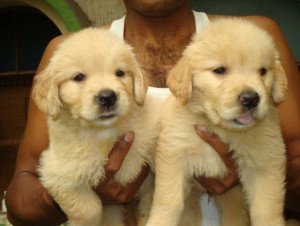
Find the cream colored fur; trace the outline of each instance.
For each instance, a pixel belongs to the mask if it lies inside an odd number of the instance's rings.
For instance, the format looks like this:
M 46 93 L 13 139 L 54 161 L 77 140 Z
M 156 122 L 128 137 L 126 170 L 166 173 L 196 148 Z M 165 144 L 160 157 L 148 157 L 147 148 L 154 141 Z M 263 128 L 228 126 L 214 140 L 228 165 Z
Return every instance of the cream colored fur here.
M 49 146 L 41 155 L 39 169 L 41 181 L 68 217 L 70 226 L 119 226 L 123 225 L 122 205 L 110 206 L 103 206 L 101 201 L 92 188 L 104 179 L 104 165 L 113 146 L 120 136 L 129 131 L 133 131 L 135 135 L 135 140 L 131 148 L 115 178 L 121 186 L 131 182 L 138 176 L 143 166 L 147 163 L 151 164 L 155 147 L 158 130 L 156 106 L 159 102 L 150 97 L 145 98 L 147 86 L 129 45 L 108 31 L 96 28 L 87 28 L 71 36 L 59 46 L 46 69 L 36 76 L 33 92 L 33 97 L 38 107 L 48 115 L 49 137 L 50 141 Z M 150 174 L 138 192 L 141 203 L 138 209 L 139 222 L 144 222 L 150 208 L 153 186 Z M 114 107 L 106 108 L 99 104 L 99 95 L 104 90 L 110 90 L 116 93 L 117 99 Z
M 170 73 L 167 83 L 173 95 L 163 105 L 162 128 L 159 138 L 155 162 L 156 167 L 155 190 L 152 209 L 147 226 L 176 226 L 182 213 L 185 198 L 194 187 L 194 176 L 219 177 L 226 175 L 227 168 L 216 152 L 195 133 L 194 126 L 201 125 L 209 131 L 218 135 L 229 147 L 237 164 L 241 185 L 216 198 L 221 214 L 221 225 L 226 226 L 239 226 L 250 225 L 250 220 L 252 226 L 284 226 L 283 208 L 285 189 L 285 175 L 286 165 L 285 148 L 280 129 L 279 121 L 275 105 L 284 100 L 287 88 L 287 81 L 273 42 L 268 34 L 249 22 L 239 19 L 221 19 L 210 23 L 204 31 L 194 36 L 192 42 L 185 51 L 182 58 Z M 259 102 L 257 106 L 249 109 L 243 106 L 240 99 L 243 93 L 250 92 L 259 94 Z M 192 222 L 188 225 L 199 225 L 199 222 Z M 184 214 L 197 214 L 194 212 L 185 212 Z

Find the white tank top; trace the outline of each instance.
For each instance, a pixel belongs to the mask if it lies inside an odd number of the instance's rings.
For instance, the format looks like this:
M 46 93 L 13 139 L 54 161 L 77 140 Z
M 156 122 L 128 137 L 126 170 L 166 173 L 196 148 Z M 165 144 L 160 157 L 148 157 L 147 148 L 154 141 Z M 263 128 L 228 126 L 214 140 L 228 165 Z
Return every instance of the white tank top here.
M 195 20 L 196 33 L 201 32 L 204 27 L 210 22 L 206 13 L 193 11 L 194 16 Z M 123 17 L 117 20 L 113 21 L 110 27 L 110 31 L 115 34 L 119 37 L 123 39 L 124 35 L 125 20 L 125 16 L 123 16 Z M 160 98 L 164 99 L 169 96 L 170 92 L 171 91 L 167 88 L 148 87 L 148 94 L 150 94 L 158 96 Z

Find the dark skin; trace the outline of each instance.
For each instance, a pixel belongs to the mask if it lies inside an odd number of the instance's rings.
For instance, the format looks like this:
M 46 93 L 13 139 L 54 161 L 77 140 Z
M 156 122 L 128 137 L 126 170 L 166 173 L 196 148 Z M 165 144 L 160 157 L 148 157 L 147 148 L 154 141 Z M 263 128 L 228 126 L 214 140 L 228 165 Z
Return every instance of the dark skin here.
M 149 80 L 151 86 L 164 87 L 168 72 L 176 63 L 180 57 L 183 50 L 188 43 L 195 28 L 193 15 L 188 6 L 188 0 L 161 0 L 157 1 L 141 0 L 124 0 L 127 11 L 124 38 L 133 46 L 139 62 Z M 40 154 L 48 145 L 48 137 L 46 117 L 36 106 L 30 98 L 28 121 L 18 153 L 14 175 L 7 192 L 6 199 L 9 220 L 15 225 L 58 225 L 66 221 L 66 216 L 57 207 L 47 192 L 40 184 L 36 170 Z M 284 139 L 287 147 L 288 159 L 287 210 L 300 211 L 300 189 L 300 126 L 300 95 L 298 91 L 300 84 L 300 79 L 295 61 L 281 31 L 275 23 L 266 17 L 244 17 L 252 21 L 268 31 L 273 36 L 282 58 L 283 65 L 289 81 L 288 101 L 278 106 Z M 120 167 L 134 140 L 134 132 L 130 132 L 119 138 L 111 152 L 105 170 L 107 179 L 94 188 L 105 204 L 120 203 L 127 203 L 133 197 L 149 171 L 146 166 L 135 182 L 123 188 L 114 181 L 114 175 Z M 198 181 L 208 189 L 209 193 L 220 194 L 238 183 L 235 167 L 226 145 L 221 143 L 216 136 L 207 133 L 196 126 L 195 131 L 199 136 L 210 144 L 221 156 L 228 168 L 230 173 L 224 178 L 197 178 Z M 52 40 L 47 47 L 41 60 L 37 73 L 45 68 L 58 44 L 67 38 L 70 34 L 65 34 Z M 212 21 L 216 16 L 209 15 Z

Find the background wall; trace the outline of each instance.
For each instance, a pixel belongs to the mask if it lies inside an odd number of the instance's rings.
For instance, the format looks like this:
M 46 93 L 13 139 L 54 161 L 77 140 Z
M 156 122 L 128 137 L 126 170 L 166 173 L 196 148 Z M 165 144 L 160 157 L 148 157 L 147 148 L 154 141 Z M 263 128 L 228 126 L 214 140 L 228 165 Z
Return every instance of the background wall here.
M 81 8 L 86 14 L 90 21 L 92 25 L 103 25 L 107 24 L 116 19 L 121 17 L 125 12 L 125 8 L 123 2 L 123 0 L 74 0 Z

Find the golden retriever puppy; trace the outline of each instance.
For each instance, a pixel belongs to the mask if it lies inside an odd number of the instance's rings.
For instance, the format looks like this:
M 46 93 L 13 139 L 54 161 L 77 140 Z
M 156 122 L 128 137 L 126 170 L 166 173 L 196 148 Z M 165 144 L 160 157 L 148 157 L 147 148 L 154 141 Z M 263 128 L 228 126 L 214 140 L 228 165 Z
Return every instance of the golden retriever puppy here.
M 41 182 L 66 214 L 72 226 L 91 226 L 102 225 L 117 226 L 124 225 L 121 206 L 103 206 L 93 189 L 104 177 L 104 168 L 110 152 L 118 137 L 129 131 L 135 131 L 135 140 L 131 148 L 115 178 L 122 186 L 133 181 L 138 175 L 144 165 L 151 162 L 155 148 L 158 131 L 156 107 L 157 101 L 150 97 L 145 98 L 147 85 L 136 61 L 130 46 L 107 30 L 95 28 L 88 28 L 74 34 L 61 44 L 52 57 L 46 69 L 36 76 L 32 95 L 38 107 L 48 115 L 49 139 L 49 147 L 41 154 L 39 170 Z M 139 216 L 146 216 L 150 208 L 153 188 L 150 175 L 140 189 L 139 196 L 141 200 L 139 211 Z M 146 221 L 140 218 L 140 222 Z
M 192 42 L 186 49 L 182 57 L 176 66 L 170 72 L 167 83 L 173 95 L 163 104 L 162 126 L 155 158 L 155 189 L 152 208 L 147 226 L 176 226 L 182 213 L 185 198 L 189 193 L 193 185 L 193 176 L 221 177 L 227 174 L 227 169 L 217 153 L 206 143 L 199 138 L 194 129 L 195 124 L 200 125 L 209 131 L 218 135 L 222 141 L 226 143 L 232 152 L 237 165 L 242 187 L 234 188 L 223 195 L 217 197 L 216 201 L 220 209 L 221 219 L 221 225 L 234 226 L 250 225 L 255 226 L 284 226 L 283 208 L 285 189 L 285 175 L 286 165 L 285 148 L 282 137 L 277 113 L 275 105 L 285 100 L 287 82 L 284 71 L 279 61 L 279 57 L 272 40 L 268 34 L 253 24 L 240 19 L 221 19 L 211 23 L 200 33 L 195 35 Z M 199 222 L 194 222 L 189 225 L 199 225 Z

